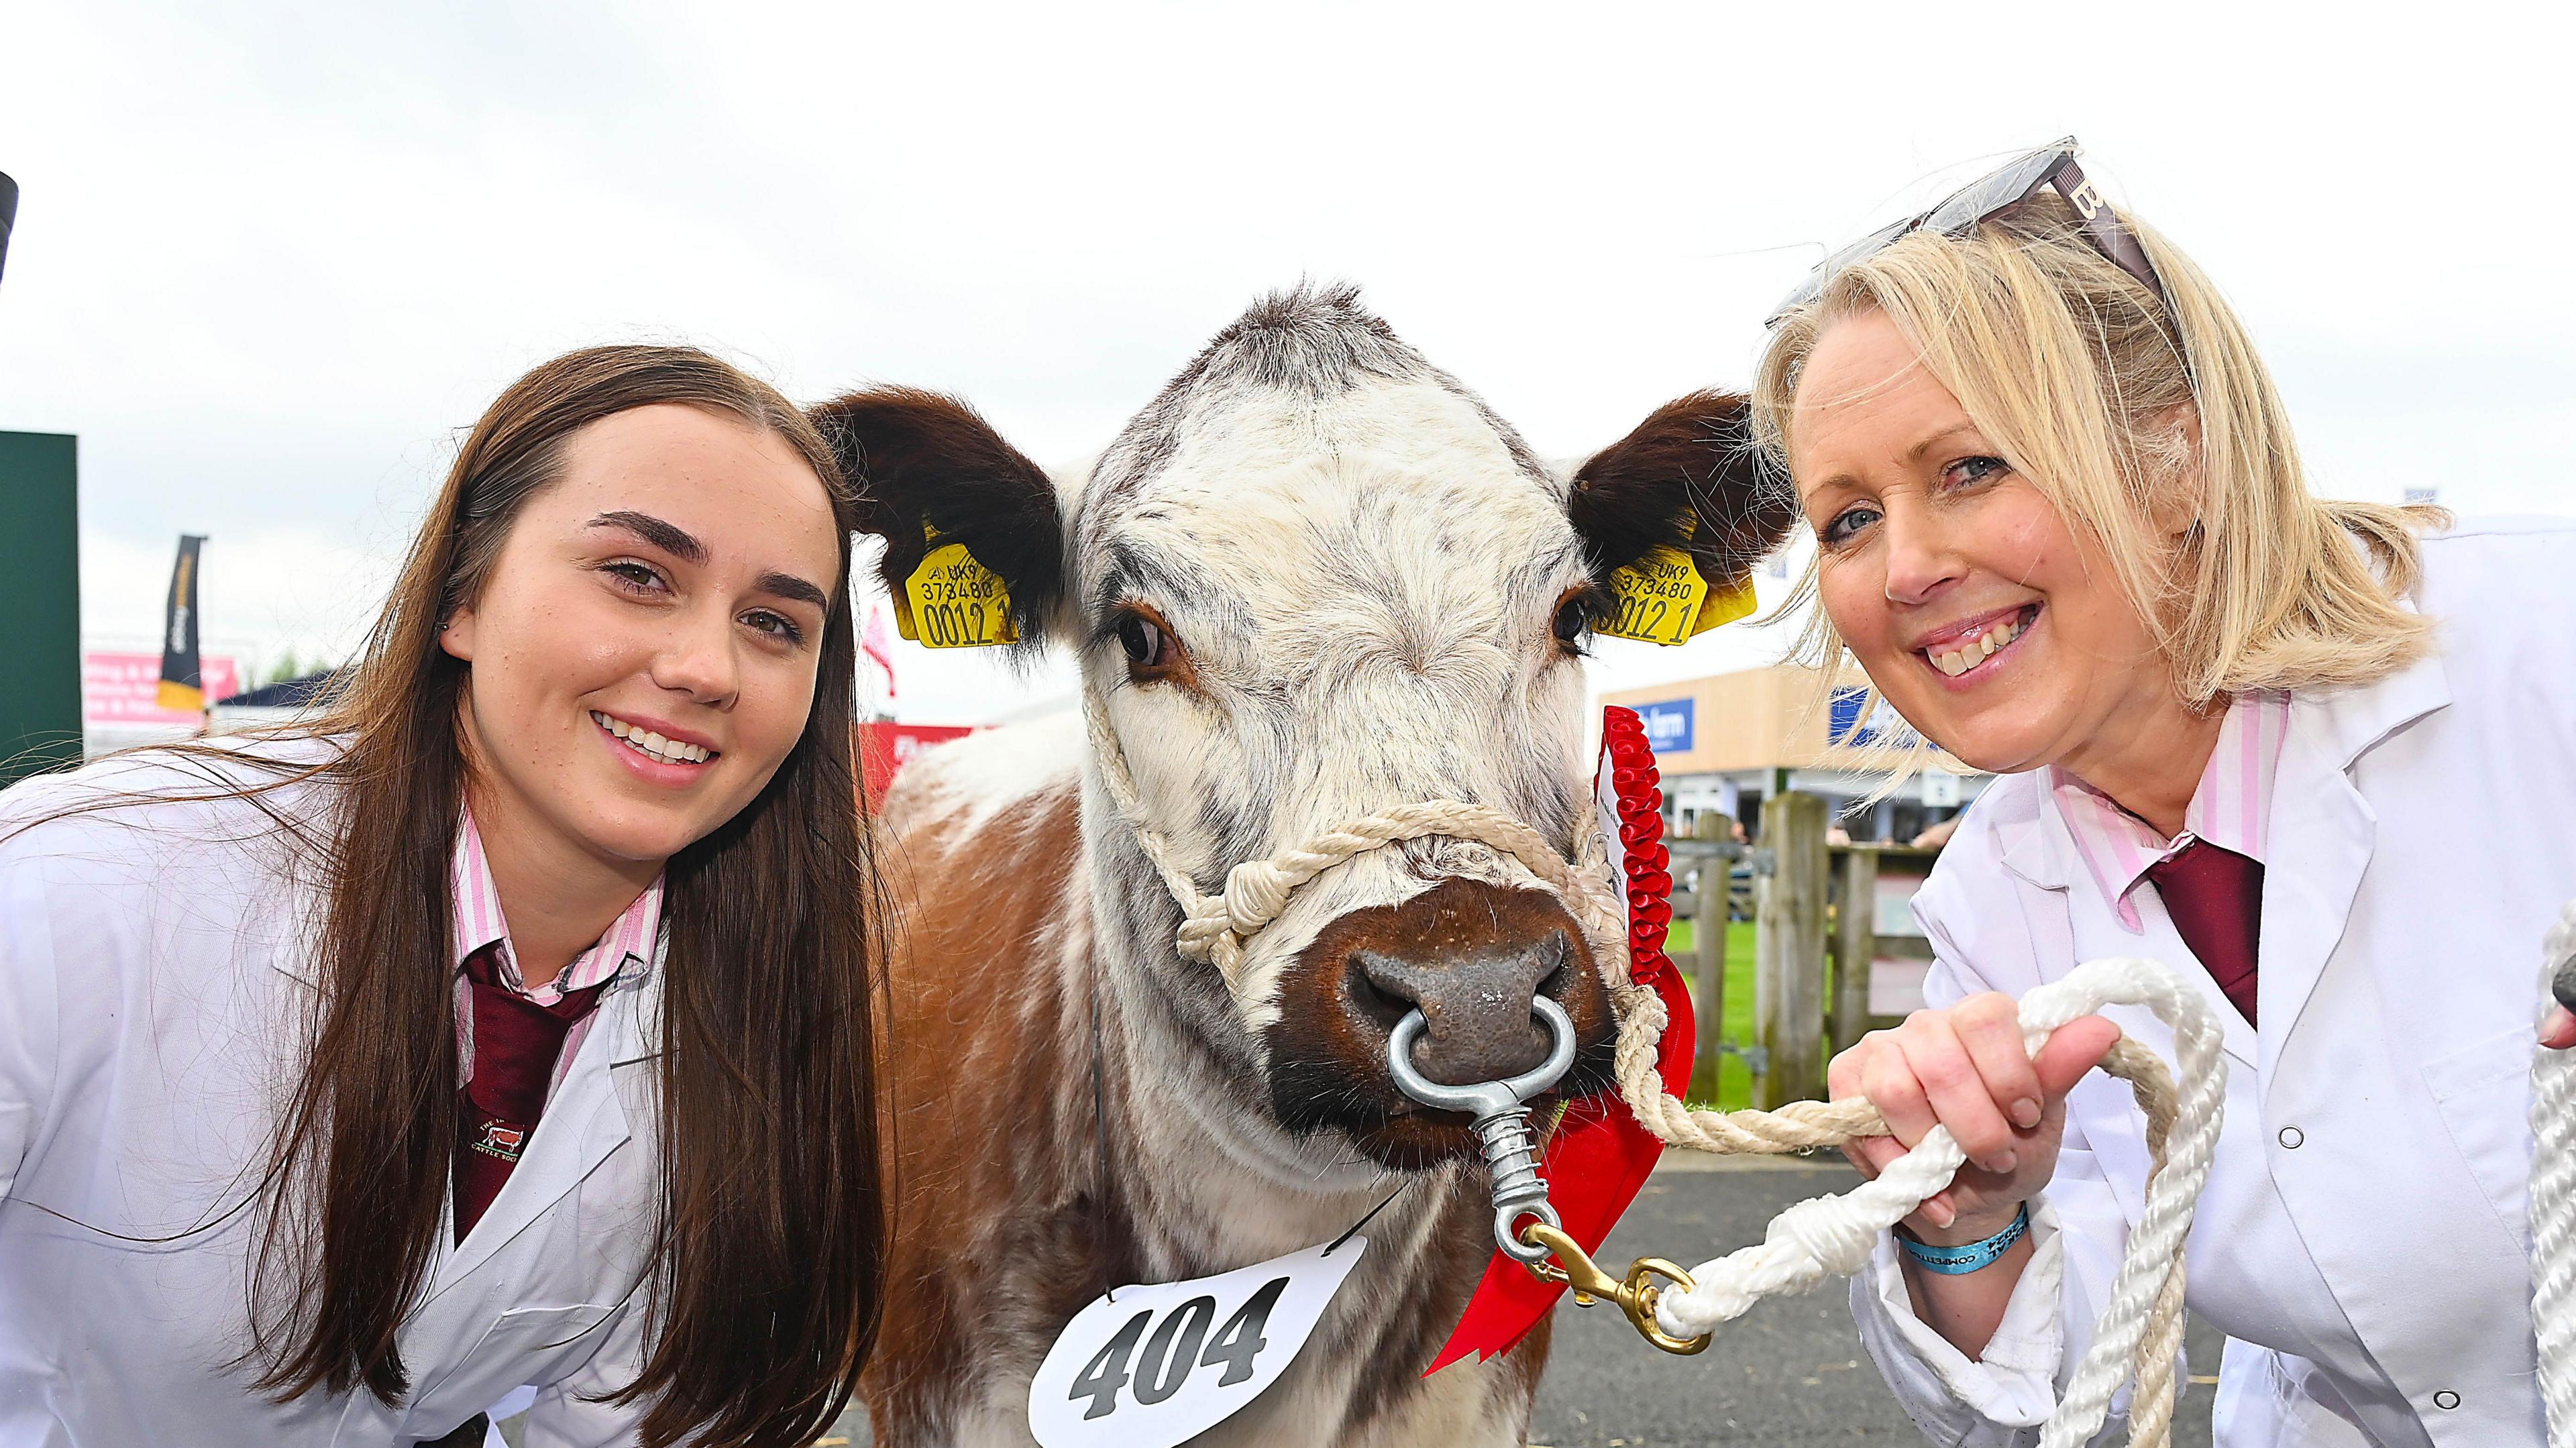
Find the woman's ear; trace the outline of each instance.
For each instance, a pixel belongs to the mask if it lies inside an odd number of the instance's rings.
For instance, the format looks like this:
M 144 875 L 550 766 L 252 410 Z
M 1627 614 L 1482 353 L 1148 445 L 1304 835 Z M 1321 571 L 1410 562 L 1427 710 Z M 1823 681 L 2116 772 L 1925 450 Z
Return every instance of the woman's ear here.
M 470 605 L 461 606 L 445 621 L 440 624 L 437 635 L 437 641 L 441 649 L 453 658 L 469 663 L 473 661 L 474 611 Z
M 2148 514 L 2159 535 L 2169 540 L 2179 540 L 2201 522 L 2205 503 L 2206 473 L 2202 463 L 2202 432 L 2196 407 L 2186 402 L 2160 415 L 2141 441 L 2145 456 L 2140 460 L 2152 475 Z
M 1622 439 L 1594 455 L 1576 470 L 1567 505 L 1569 518 L 1590 545 L 1596 579 L 1606 583 L 1612 571 L 1634 564 L 1656 547 L 1686 548 L 1712 590 L 1748 579 L 1754 563 L 1779 544 L 1798 515 L 1790 489 L 1766 466 L 1750 437 L 1750 402 L 1740 395 L 1702 391 L 1661 406 Z
M 928 550 L 931 532 L 941 545 L 960 542 L 982 567 L 1000 575 L 1010 594 L 1010 615 L 1020 640 L 1037 640 L 1065 594 L 1065 537 L 1055 485 L 1044 471 L 1004 440 L 980 415 L 960 399 L 909 387 L 889 386 L 860 390 L 810 410 L 859 499 L 859 527 L 886 542 L 878 570 L 898 599 Z

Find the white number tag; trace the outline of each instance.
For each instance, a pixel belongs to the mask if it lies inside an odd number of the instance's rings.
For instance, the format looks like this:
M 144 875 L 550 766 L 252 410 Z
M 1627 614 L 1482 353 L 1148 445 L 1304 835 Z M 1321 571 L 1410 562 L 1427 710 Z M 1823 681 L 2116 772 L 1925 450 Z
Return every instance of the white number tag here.
M 1353 1236 L 1231 1272 L 1192 1281 L 1127 1287 L 1087 1305 L 1058 1336 L 1031 1381 L 1029 1427 L 1042 1448 L 1171 1448 L 1229 1418 L 1266 1390 L 1292 1362 L 1367 1246 L 1365 1237 Z

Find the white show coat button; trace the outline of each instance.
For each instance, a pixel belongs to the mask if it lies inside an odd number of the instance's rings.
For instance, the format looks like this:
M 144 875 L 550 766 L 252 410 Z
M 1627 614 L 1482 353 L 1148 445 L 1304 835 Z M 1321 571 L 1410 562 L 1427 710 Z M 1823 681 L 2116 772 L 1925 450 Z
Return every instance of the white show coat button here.
M 2277 1138 L 2281 1146 L 2287 1149 L 2297 1149 L 2304 1144 L 2304 1133 L 2295 1126 L 2281 1128 Z
M 2434 1401 L 2437 1407 L 2447 1410 L 2457 1408 L 2462 1400 L 2457 1392 L 2443 1389 L 2434 1395 Z

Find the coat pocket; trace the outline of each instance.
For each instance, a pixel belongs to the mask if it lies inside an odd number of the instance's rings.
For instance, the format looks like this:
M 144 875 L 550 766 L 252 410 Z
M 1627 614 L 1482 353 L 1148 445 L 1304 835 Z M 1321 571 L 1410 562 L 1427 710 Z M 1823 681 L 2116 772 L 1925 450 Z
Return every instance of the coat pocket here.
M 2421 1072 L 2454 1145 L 2503 1226 L 2527 1253 L 2529 1249 L 2528 1182 L 2534 1146 L 2530 1125 L 2530 1076 L 2536 1044 L 2532 1028 L 2516 1026 L 2423 1065 Z

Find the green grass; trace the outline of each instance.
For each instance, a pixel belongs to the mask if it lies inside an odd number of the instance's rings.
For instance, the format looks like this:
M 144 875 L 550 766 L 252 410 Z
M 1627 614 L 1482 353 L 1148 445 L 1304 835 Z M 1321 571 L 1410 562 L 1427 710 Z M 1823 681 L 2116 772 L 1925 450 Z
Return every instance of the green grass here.
M 1740 1046 L 1752 1045 L 1754 1025 L 1754 925 L 1738 921 L 1727 930 L 1723 1023 L 1716 1038 Z M 1712 1105 L 1725 1111 L 1749 1107 L 1751 1074 L 1741 1058 L 1731 1055 L 1719 1057 L 1714 1082 L 1702 1047 L 1703 1060 L 1693 1080 L 1689 1101 L 1695 1105 Z M 1694 966 L 1695 930 L 1692 920 L 1674 922 L 1665 949 L 1687 981 Z M 1698 1011 L 1702 1040 L 1707 1041 L 1710 1027 L 1704 1008 Z

